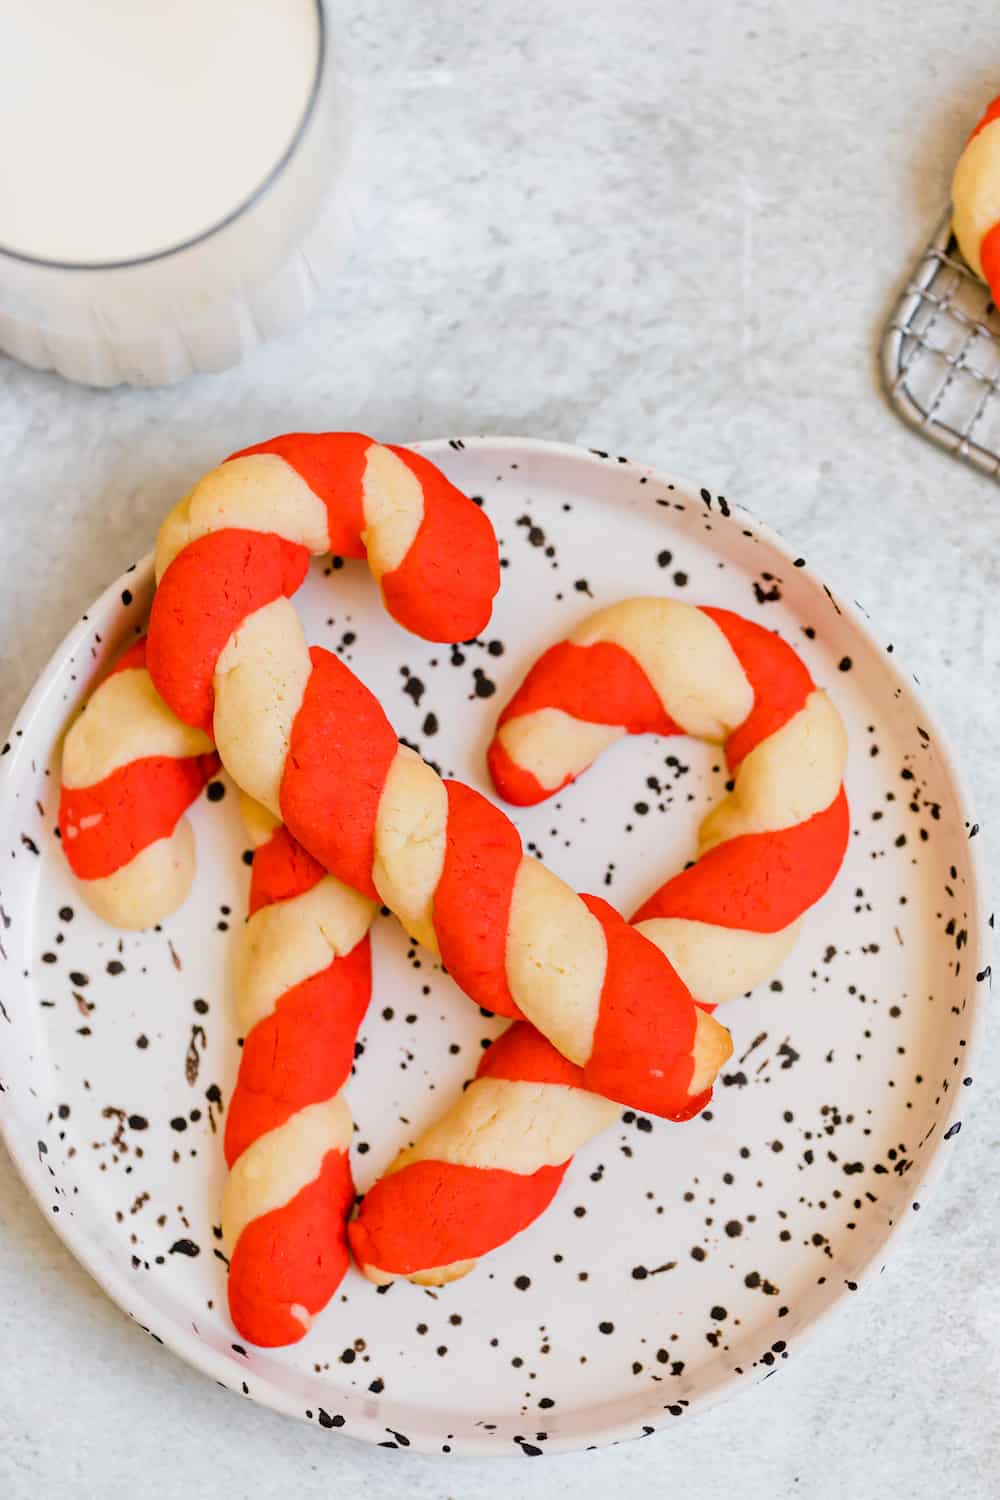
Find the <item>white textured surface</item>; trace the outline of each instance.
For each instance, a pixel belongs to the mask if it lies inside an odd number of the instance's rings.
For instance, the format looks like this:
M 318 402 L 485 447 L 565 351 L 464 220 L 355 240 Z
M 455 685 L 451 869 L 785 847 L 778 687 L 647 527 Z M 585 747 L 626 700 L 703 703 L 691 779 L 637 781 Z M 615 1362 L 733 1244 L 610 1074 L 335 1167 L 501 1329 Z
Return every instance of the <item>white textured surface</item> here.
M 471 431 L 525 432 L 621 450 L 681 471 L 741 500 L 787 533 L 838 589 L 860 599 L 918 677 L 958 744 L 988 838 L 1000 809 L 992 687 L 999 659 L 1000 490 L 911 436 L 882 404 L 873 375 L 877 331 L 908 263 L 939 214 L 957 149 L 997 83 L 988 73 L 992 10 L 981 0 L 915 9 L 901 1 L 816 0 L 796 13 L 755 0 L 712 5 L 516 3 L 501 8 L 442 0 L 427 13 L 363 4 L 352 26 L 369 98 L 374 181 L 372 220 L 328 314 L 240 370 L 161 392 L 96 393 L 0 363 L 0 500 L 4 545 L 0 711 L 8 719 L 68 625 L 111 576 L 148 547 L 162 512 L 226 451 L 287 427 L 359 427 L 392 439 Z M 367 1498 L 492 1500 L 516 1485 L 523 1496 L 689 1493 L 693 1498 L 989 1496 L 1000 1437 L 1000 1336 L 994 1284 L 1000 1177 L 996 1043 L 991 1037 L 948 1176 L 889 1270 L 773 1379 L 691 1424 L 627 1449 L 550 1460 L 452 1463 L 369 1450 L 238 1402 L 150 1344 L 78 1269 L 0 1160 L 0 1487 L 6 1497 L 324 1495 L 350 1487 Z

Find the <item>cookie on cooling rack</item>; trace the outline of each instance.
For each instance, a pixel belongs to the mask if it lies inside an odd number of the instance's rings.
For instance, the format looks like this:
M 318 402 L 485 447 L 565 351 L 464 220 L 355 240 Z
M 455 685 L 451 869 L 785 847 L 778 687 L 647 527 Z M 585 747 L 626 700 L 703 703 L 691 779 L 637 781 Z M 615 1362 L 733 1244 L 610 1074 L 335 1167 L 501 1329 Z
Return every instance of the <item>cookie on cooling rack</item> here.
M 1000 95 L 990 103 L 970 136 L 956 167 L 952 185 L 953 229 L 963 256 L 972 271 L 989 285 L 994 301 L 1000 304 Z

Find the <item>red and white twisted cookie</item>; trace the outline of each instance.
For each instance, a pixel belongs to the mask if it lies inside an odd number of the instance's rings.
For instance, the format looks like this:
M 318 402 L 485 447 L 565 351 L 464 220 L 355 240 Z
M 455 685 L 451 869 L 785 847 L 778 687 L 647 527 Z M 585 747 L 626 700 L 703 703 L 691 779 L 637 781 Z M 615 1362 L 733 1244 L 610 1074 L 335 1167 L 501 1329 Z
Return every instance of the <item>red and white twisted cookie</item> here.
M 222 1227 L 231 1255 L 228 1291 L 231 1318 L 240 1334 L 259 1346 L 283 1345 L 300 1340 L 338 1287 L 347 1267 L 346 1220 L 355 1196 L 348 1154 L 353 1124 L 342 1090 L 351 1070 L 357 1030 L 368 1004 L 371 987 L 369 927 L 375 905 L 329 876 L 265 810 L 243 799 L 244 818 L 256 848 L 249 899 L 249 920 L 241 936 L 236 975 L 239 1024 L 245 1038 L 237 1081 L 227 1116 L 224 1145 L 229 1174 L 223 1196 Z
M 974 273 L 988 283 L 994 301 L 1000 306 L 1000 96 L 991 102 L 973 131 L 957 164 L 952 182 L 953 229 L 963 256 Z
M 700 1001 L 714 1004 L 743 992 L 775 969 L 793 943 L 801 913 L 824 893 L 841 863 L 848 835 L 847 806 L 841 782 L 847 743 L 839 717 L 791 648 L 766 630 L 724 610 L 699 610 L 667 600 L 633 600 L 600 612 L 540 659 L 502 716 L 488 758 L 500 793 L 519 804 L 537 803 L 574 779 L 603 748 L 630 732 L 687 733 L 725 742 L 733 790 L 702 824 L 700 861 L 662 886 L 637 914 L 639 929 L 661 948 Z M 420 1283 L 439 1284 L 466 1273 L 477 1258 L 523 1229 L 548 1207 L 574 1150 L 615 1117 L 587 1089 L 587 1073 L 568 1064 L 533 1030 L 517 1024 L 485 1054 L 477 1079 L 458 1103 L 393 1163 L 387 1175 L 369 1191 L 349 1232 L 356 1259 L 370 1279 L 381 1282 L 400 1274 Z M 622 920 L 594 898 L 584 898 L 591 910 Z
M 288 598 L 302 583 L 310 555 L 366 556 L 391 614 L 414 634 L 450 642 L 474 636 L 487 623 L 500 576 L 496 540 L 486 515 L 426 460 L 403 449 L 384 447 L 359 434 L 288 434 L 239 453 L 205 476 L 165 520 L 157 538 L 156 567 L 158 582 L 149 628 L 149 668 L 160 693 L 184 722 L 213 734 L 222 760 L 238 785 L 280 819 L 295 776 L 294 736 L 321 731 L 326 701 L 299 620 Z M 322 859 L 313 841 L 291 822 L 299 840 Z
M 404 449 L 383 446 L 360 434 L 287 434 L 238 453 L 204 477 L 167 517 L 158 534 L 156 552 L 157 589 L 149 631 L 149 664 L 158 690 L 185 722 L 214 733 L 222 759 L 244 790 L 278 816 L 278 788 L 292 724 L 306 694 L 311 667 L 298 619 L 288 600 L 304 579 L 310 555 L 366 557 L 390 613 L 405 628 L 430 640 L 455 641 L 475 636 L 487 623 L 499 584 L 498 546 L 487 516 L 426 459 Z M 248 716 L 256 719 L 254 735 L 242 733 Z M 183 639 L 196 622 L 195 639 Z
M 421 1136 L 415 1145 L 400 1153 L 384 1175 L 365 1195 L 358 1217 L 349 1225 L 350 1246 L 362 1272 L 381 1285 L 400 1275 L 420 1285 L 440 1285 L 465 1275 L 480 1257 L 504 1243 L 533 1222 L 552 1201 L 574 1153 L 619 1117 L 619 1107 L 586 1089 L 583 1074 L 526 1022 L 516 1023 L 485 1051 L 474 1079 L 450 1110 Z
M 701 824 L 698 861 L 663 884 L 634 916 L 639 930 L 664 952 L 697 999 L 713 1005 L 747 991 L 778 968 L 795 941 L 801 915 L 825 893 L 841 865 L 849 834 L 848 807 L 842 783 L 847 745 L 841 717 L 791 647 L 770 631 L 727 610 L 691 606 L 669 599 L 639 598 L 598 611 L 539 659 L 502 713 L 487 756 L 495 785 L 503 798 L 520 805 L 538 803 L 575 779 L 604 748 L 629 733 L 687 734 L 724 745 L 733 788 Z
M 131 929 L 153 925 L 180 905 L 189 890 L 195 866 L 193 833 L 184 813 L 220 765 L 207 734 L 180 721 L 159 698 L 146 666 L 146 640 L 143 636 L 122 655 L 66 734 L 62 754 L 59 828 L 66 857 L 94 911 L 116 926 Z
M 369 560 L 378 557 L 383 592 L 400 621 L 426 635 L 465 640 L 487 620 L 498 574 L 495 543 L 485 516 L 422 459 L 357 438 L 295 436 L 264 445 L 222 465 L 198 485 L 164 527 L 158 543 L 160 578 L 149 627 L 149 668 L 163 697 L 186 722 L 213 731 L 223 763 L 242 789 L 283 821 L 294 838 L 344 884 L 391 907 L 411 935 L 439 953 L 452 976 L 478 1004 L 504 1015 L 531 1019 L 564 1055 L 584 1069 L 588 1088 L 650 1112 L 682 1119 L 705 1105 L 715 1072 L 731 1049 L 728 1034 L 701 1012 L 660 952 L 608 910 L 600 913 L 534 860 L 524 858 L 517 830 L 487 799 L 456 782 L 446 782 L 398 741 L 377 699 L 333 653 L 308 646 L 288 598 L 305 570 L 305 533 L 315 548 L 358 549 L 359 532 L 346 533 L 345 506 L 356 529 L 363 499 Z M 401 553 L 400 531 L 417 540 Z

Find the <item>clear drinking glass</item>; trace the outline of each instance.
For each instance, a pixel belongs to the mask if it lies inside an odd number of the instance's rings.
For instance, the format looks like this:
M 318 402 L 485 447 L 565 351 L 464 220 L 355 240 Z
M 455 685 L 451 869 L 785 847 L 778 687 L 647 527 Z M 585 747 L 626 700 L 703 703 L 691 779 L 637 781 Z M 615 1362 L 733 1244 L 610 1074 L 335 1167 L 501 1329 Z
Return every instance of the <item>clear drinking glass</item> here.
M 237 363 L 261 340 L 294 327 L 306 317 L 354 227 L 352 111 L 342 48 L 332 34 L 324 0 L 314 0 L 318 14 L 318 44 L 312 85 L 294 138 L 251 194 L 202 234 L 134 258 L 79 262 L 50 259 L 0 247 L 0 350 L 36 368 L 54 370 L 75 381 L 102 387 L 122 382 L 149 387 L 175 381 L 194 371 L 218 371 Z M 179 80 L 179 108 L 184 82 Z

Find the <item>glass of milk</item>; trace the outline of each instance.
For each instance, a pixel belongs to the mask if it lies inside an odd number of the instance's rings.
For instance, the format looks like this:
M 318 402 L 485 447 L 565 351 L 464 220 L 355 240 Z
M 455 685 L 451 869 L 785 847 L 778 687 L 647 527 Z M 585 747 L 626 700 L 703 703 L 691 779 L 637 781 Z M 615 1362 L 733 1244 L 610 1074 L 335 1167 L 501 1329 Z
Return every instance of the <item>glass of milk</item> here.
M 321 0 L 4 0 L 0 6 L 0 349 L 33 366 L 93 385 L 168 383 L 196 370 L 219 370 L 235 363 L 261 339 L 294 326 L 306 315 L 353 216 L 348 189 L 349 96 Z

